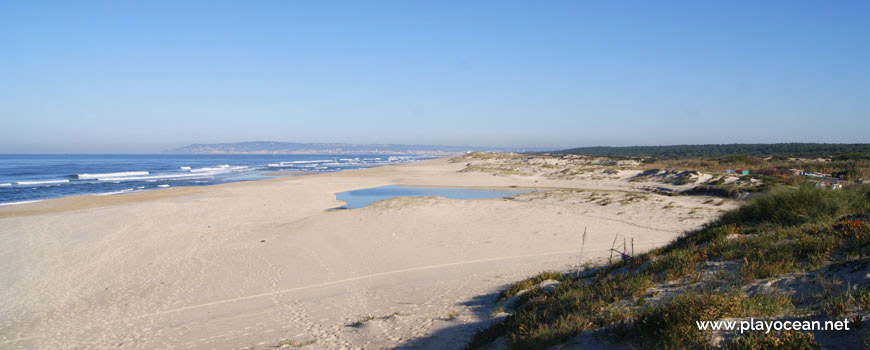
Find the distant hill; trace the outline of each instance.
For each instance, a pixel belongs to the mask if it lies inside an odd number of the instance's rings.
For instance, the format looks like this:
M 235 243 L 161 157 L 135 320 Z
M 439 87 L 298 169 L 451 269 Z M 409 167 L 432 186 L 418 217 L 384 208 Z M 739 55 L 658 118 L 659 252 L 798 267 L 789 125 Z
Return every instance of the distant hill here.
M 582 147 L 550 152 L 552 154 L 580 154 L 594 156 L 650 157 L 665 158 L 682 158 L 715 157 L 734 155 L 772 156 L 785 156 L 810 158 L 821 157 L 830 157 L 842 155 L 861 153 L 870 153 L 870 144 L 836 144 L 814 143 L 779 143 L 775 144 L 717 144 L 695 145 L 645 146 L 615 147 Z
M 447 155 L 468 152 L 466 151 L 519 152 L 541 151 L 542 149 L 505 148 L 487 147 L 457 146 L 423 145 L 377 144 L 320 143 L 295 143 L 287 142 L 255 141 L 251 142 L 204 144 L 194 144 L 183 147 L 166 150 L 164 153 L 179 154 L 408 154 L 431 155 Z

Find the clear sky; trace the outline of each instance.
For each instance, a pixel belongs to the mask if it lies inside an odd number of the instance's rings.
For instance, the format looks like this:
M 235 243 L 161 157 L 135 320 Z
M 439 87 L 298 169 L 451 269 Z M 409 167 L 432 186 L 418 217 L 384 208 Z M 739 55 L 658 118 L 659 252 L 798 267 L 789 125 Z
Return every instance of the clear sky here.
M 870 1 L 523 1 L 345 1 L 135 1 L 0 1 L 0 153 L 147 153 L 188 144 L 264 140 L 278 141 L 570 147 L 576 146 L 756 142 L 870 142 Z

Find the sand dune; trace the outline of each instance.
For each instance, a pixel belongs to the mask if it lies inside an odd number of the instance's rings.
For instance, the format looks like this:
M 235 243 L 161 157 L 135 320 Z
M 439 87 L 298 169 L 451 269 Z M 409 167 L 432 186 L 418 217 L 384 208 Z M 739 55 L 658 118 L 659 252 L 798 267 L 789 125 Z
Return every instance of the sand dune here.
M 208 349 L 271 348 L 284 344 L 318 349 L 389 348 L 460 348 L 477 327 L 489 321 L 495 294 L 503 285 L 544 270 L 565 270 L 579 266 L 580 235 L 586 226 L 590 232 L 585 249 L 587 259 L 606 257 L 615 232 L 633 239 L 637 252 L 665 244 L 683 230 L 698 227 L 732 204 L 716 206 L 702 197 L 667 197 L 636 193 L 638 184 L 620 180 L 552 179 L 542 176 L 499 176 L 477 172 L 460 172 L 466 165 L 442 159 L 420 163 L 193 188 L 175 188 L 110 197 L 82 196 L 0 208 L 0 299 L 0 348 L 51 348 L 195 348 Z M 333 195 L 337 192 L 393 184 L 432 186 L 535 187 L 548 191 L 519 195 L 506 199 L 456 200 L 434 197 L 392 199 L 362 209 L 328 212 L 324 210 L 342 205 Z

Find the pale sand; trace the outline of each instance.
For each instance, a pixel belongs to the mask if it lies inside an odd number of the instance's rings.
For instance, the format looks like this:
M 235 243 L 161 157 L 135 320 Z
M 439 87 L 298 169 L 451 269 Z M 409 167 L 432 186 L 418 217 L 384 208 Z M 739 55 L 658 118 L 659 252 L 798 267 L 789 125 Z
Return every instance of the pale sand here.
M 585 251 L 586 257 L 605 257 L 616 232 L 633 236 L 636 252 L 665 244 L 682 231 L 698 227 L 731 205 L 702 204 L 707 198 L 650 196 L 630 202 L 601 205 L 599 198 L 626 198 L 631 195 L 614 190 L 635 188 L 625 181 L 555 180 L 532 176 L 494 176 L 485 173 L 459 172 L 465 164 L 440 160 L 352 171 L 202 187 L 175 188 L 109 197 L 81 196 L 0 208 L 0 329 L 0 348 L 143 348 L 199 348 L 203 349 L 274 348 L 280 340 L 315 341 L 303 348 L 319 349 L 360 348 L 460 348 L 479 325 L 488 322 L 495 295 L 504 285 L 545 270 L 576 269 L 583 227 L 589 230 Z M 605 192 L 562 190 L 516 196 L 510 199 L 454 200 L 442 198 L 404 198 L 380 202 L 360 210 L 324 211 L 344 204 L 334 198 L 337 192 L 392 184 L 439 186 L 606 188 Z M 368 315 L 382 317 L 353 328 L 347 325 Z

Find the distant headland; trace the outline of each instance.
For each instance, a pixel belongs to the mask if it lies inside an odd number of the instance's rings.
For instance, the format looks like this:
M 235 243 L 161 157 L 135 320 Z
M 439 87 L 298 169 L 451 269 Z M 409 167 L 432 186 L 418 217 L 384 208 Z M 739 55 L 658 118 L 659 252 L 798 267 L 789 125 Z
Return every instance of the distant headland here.
M 499 152 L 519 152 L 542 151 L 547 150 L 540 148 L 485 147 L 467 146 L 421 145 L 383 144 L 320 143 L 304 143 L 261 141 L 226 143 L 204 144 L 192 144 L 187 146 L 166 150 L 162 153 L 177 154 L 414 154 L 439 155 L 450 155 L 472 151 Z

